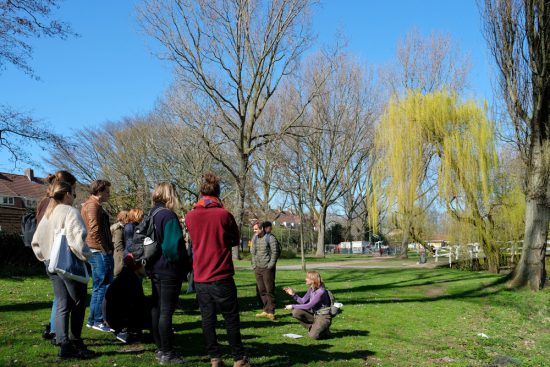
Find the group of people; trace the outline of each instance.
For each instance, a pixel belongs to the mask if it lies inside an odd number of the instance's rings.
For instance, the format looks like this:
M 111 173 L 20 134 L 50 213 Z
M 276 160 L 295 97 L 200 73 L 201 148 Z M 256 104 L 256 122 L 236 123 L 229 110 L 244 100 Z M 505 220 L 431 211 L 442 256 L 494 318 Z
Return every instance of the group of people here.
M 64 229 L 68 246 L 78 261 L 87 262 L 91 267 L 92 287 L 89 315 L 86 326 L 103 332 L 114 332 L 119 340 L 127 342 L 129 335 L 140 335 L 142 330 L 150 330 L 157 348 L 156 357 L 160 364 L 181 364 L 185 362 L 174 349 L 172 321 L 184 280 L 192 268 L 195 288 L 202 318 L 202 328 L 206 349 L 213 367 L 224 366 L 216 332 L 216 316 L 220 312 L 224 318 L 235 367 L 251 366 L 242 342 L 237 294 L 232 257 L 232 248 L 241 242 L 237 224 L 232 214 L 225 209 L 220 199 L 220 179 L 212 173 L 205 174 L 200 189 L 200 198 L 184 218 L 193 252 L 192 262 L 188 253 L 181 223 L 177 215 L 181 207 L 174 184 L 164 182 L 157 184 L 152 194 L 152 208 L 155 239 L 158 245 L 155 255 L 146 262 L 137 261 L 129 250 L 135 227 L 144 218 L 144 212 L 138 208 L 119 213 L 116 222 L 111 226 L 108 213 L 101 205 L 109 200 L 111 183 L 104 180 L 94 181 L 90 186 L 90 197 L 83 203 L 80 211 L 73 207 L 77 179 L 68 171 L 59 171 L 47 178 L 48 185 L 47 195 L 37 206 L 37 227 L 31 244 L 36 257 L 46 265 L 46 272 L 52 283 L 54 294 L 49 333 L 59 347 L 59 358 L 89 358 L 95 355 L 83 342 L 82 337 L 87 297 L 87 285 L 48 270 L 53 243 L 59 230 Z M 256 316 L 275 320 L 275 270 L 281 247 L 270 232 L 271 223 L 254 224 L 255 234 L 251 251 L 258 292 L 264 311 Z M 290 287 L 283 290 L 297 302 L 286 307 L 306 327 L 313 338 L 327 337 L 330 320 L 317 313 L 321 308 L 331 305 L 318 272 L 308 272 L 306 283 L 311 289 L 301 298 Z M 146 274 L 152 281 L 152 295 L 150 300 L 144 295 L 142 281 Z

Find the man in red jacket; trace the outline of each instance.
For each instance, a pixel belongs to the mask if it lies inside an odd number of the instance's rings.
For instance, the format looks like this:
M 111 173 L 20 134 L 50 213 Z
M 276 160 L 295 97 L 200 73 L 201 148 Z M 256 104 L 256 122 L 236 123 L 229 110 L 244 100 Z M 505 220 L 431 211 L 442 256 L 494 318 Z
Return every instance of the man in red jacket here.
M 201 197 L 185 218 L 193 249 L 193 263 L 195 287 L 202 317 L 202 327 L 207 351 L 211 359 L 212 367 L 224 366 L 215 330 L 217 309 L 219 309 L 225 320 L 229 343 L 231 347 L 234 360 L 234 367 L 249 367 L 250 364 L 245 356 L 240 330 L 240 321 L 236 286 L 233 278 L 234 270 L 232 259 L 232 247 L 238 245 L 240 241 L 239 231 L 235 220 L 231 213 L 225 209 L 219 198 L 220 192 L 219 178 L 211 173 L 206 173 L 200 188 Z

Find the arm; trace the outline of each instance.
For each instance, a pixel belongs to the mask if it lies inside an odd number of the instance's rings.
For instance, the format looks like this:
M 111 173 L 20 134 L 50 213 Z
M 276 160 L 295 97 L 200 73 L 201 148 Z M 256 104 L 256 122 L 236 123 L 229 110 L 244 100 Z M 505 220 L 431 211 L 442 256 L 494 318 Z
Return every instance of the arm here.
M 270 258 L 268 265 L 267 264 L 268 269 L 272 269 L 275 265 L 278 259 L 280 254 L 279 247 L 277 239 L 273 235 L 269 235 Z
M 179 246 L 184 244 L 182 229 L 176 216 L 174 216 L 169 218 L 164 224 L 163 239 L 161 246 L 162 250 L 162 254 L 164 258 L 171 262 L 176 262 L 179 258 Z
M 320 288 L 315 292 L 310 288 L 306 294 L 302 299 L 297 296 L 293 297 L 300 303 L 292 306 L 292 308 L 307 310 L 314 309 L 321 302 L 323 294 L 325 293 L 324 289 Z M 308 297 L 306 300 L 306 295 Z
M 45 224 L 46 223 L 41 221 L 38 225 L 35 232 L 31 243 L 32 249 L 36 257 L 39 261 L 45 261 L 45 259 L 43 255 L 41 250 L 41 246 L 40 242 L 44 240 L 45 232 L 44 228 Z
M 81 260 L 86 261 L 90 258 L 92 254 L 88 246 L 85 241 L 87 233 L 85 225 L 80 215 L 77 210 L 73 208 L 70 208 L 65 219 L 65 231 L 67 238 L 68 244 L 73 254 Z
M 124 243 L 123 228 L 118 222 L 114 224 L 113 224 L 111 232 L 112 232 L 112 234 L 114 249 L 121 252 L 124 251 Z
M 255 257 L 257 250 L 256 240 L 257 238 L 255 234 L 252 239 L 252 245 L 250 249 L 251 254 L 251 258 L 252 268 L 254 269 L 256 268 L 256 264 Z
M 95 202 L 89 202 L 85 207 L 85 212 L 87 220 L 88 238 L 88 242 L 93 247 L 104 251 L 99 227 L 101 211 L 101 206 Z

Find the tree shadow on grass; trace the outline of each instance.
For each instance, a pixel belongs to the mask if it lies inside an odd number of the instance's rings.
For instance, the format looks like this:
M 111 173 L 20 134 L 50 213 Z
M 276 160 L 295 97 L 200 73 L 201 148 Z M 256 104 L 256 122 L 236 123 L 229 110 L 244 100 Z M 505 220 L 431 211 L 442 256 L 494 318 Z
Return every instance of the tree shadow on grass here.
M 359 304 L 357 305 L 368 304 L 406 303 L 411 302 L 431 302 L 444 300 L 465 299 L 469 299 L 485 297 L 508 291 L 503 285 L 510 279 L 510 274 L 499 278 L 489 283 L 481 283 L 477 286 L 463 291 L 450 294 L 430 297 L 390 297 L 382 299 L 378 296 L 375 300 L 364 297 L 357 297 L 353 296 L 354 293 L 361 294 L 367 294 L 375 289 L 385 289 L 387 288 L 377 286 L 375 287 L 369 285 L 356 287 L 351 290 L 340 290 L 347 293 L 346 298 L 350 298 L 346 302 L 347 305 Z M 414 287 L 424 285 L 445 284 L 463 279 L 453 279 L 448 281 L 420 283 L 407 285 L 407 287 Z
M 28 302 L 24 303 L 16 303 L 10 304 L 0 305 L 0 313 L 7 312 L 17 312 L 34 311 L 44 309 L 51 309 L 53 303 L 49 302 Z
M 250 357 L 255 367 L 274 367 L 293 366 L 297 364 L 307 365 L 311 363 L 320 362 L 327 366 L 331 366 L 331 362 L 336 362 L 342 360 L 361 359 L 365 360 L 369 357 L 375 355 L 375 352 L 366 349 L 356 350 L 345 352 L 331 351 L 332 345 L 323 340 L 317 341 L 309 339 L 311 342 L 306 345 L 290 343 L 290 342 L 275 343 L 271 342 L 267 345 L 260 342 L 250 342 L 246 344 L 247 351 L 251 351 Z M 262 362 L 257 361 L 261 357 L 271 357 L 268 361 Z

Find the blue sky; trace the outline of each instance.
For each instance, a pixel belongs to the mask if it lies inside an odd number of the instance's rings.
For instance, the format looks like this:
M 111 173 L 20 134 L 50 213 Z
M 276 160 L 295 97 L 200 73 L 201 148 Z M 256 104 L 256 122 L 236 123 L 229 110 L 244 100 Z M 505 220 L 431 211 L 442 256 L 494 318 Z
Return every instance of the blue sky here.
M 57 17 L 71 24 L 80 37 L 67 40 L 41 38 L 33 41 L 34 56 L 30 63 L 40 77 L 39 81 L 33 80 L 22 72 L 10 66 L 0 74 L 0 102 L 30 112 L 58 132 L 68 136 L 78 128 L 98 126 L 107 121 L 116 121 L 126 116 L 147 113 L 169 85 L 171 78 L 171 66 L 151 55 L 151 48 L 156 46 L 140 31 L 135 18 L 135 6 L 139 1 L 76 0 L 64 2 L 56 13 Z M 450 34 L 464 52 L 469 53 L 473 67 L 470 76 L 470 96 L 491 100 L 491 59 L 480 31 L 480 19 L 475 0 L 397 0 L 385 2 L 372 0 L 325 0 L 314 10 L 313 27 L 318 36 L 317 41 L 310 51 L 314 51 L 320 44 L 332 41 L 337 32 L 343 33 L 349 41 L 349 51 L 371 65 L 380 65 L 388 62 L 393 58 L 398 40 L 415 27 L 423 36 L 436 31 Z M 5 151 L 0 152 L 0 172 L 22 172 L 26 165 L 21 163 L 16 167 L 9 161 Z M 30 151 L 40 164 L 42 152 L 35 149 Z M 40 175 L 49 170 L 45 167 L 36 171 Z

